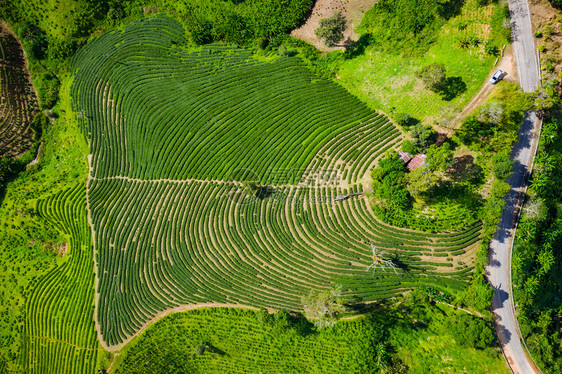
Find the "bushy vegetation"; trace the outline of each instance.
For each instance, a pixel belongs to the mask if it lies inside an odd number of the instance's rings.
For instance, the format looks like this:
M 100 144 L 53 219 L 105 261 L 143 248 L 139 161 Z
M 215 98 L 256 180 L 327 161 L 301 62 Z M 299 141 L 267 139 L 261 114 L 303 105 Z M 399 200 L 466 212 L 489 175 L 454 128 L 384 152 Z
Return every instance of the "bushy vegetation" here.
M 512 171 L 512 164 L 509 158 L 512 145 L 517 140 L 517 134 L 523 118 L 523 111 L 529 109 L 531 105 L 530 99 L 513 85 L 506 82 L 502 82 L 487 103 L 478 109 L 476 113 L 464 121 L 456 135 L 460 141 L 474 151 L 481 153 L 480 162 L 483 169 L 489 170 L 486 199 L 481 212 L 483 223 L 482 241 L 479 246 L 475 267 L 475 275 L 466 293 L 465 301 L 482 311 L 489 309 L 491 297 L 494 293 L 487 284 L 484 274 L 484 268 L 488 261 L 488 247 L 497 229 L 505 203 L 504 196 L 509 190 L 509 186 L 506 182 Z
M 464 2 L 450 0 L 381 0 L 374 5 L 365 15 L 359 29 L 362 34 L 368 33 L 372 44 L 385 51 L 412 54 L 420 54 L 426 51 L 428 47 L 434 40 L 437 29 L 443 25 L 446 20 L 459 13 Z
M 517 131 L 521 124 L 523 116 L 523 112 L 531 108 L 531 103 L 526 95 L 517 89 L 517 85 L 506 83 L 500 85 L 490 100 L 484 105 L 478 108 L 476 112 L 464 121 L 456 134 L 460 142 L 470 147 L 471 149 L 488 153 L 509 151 L 513 143 L 517 138 Z
M 451 324 L 451 332 L 456 342 L 463 346 L 467 347 L 483 349 L 496 346 L 497 342 L 491 323 L 479 318 L 466 314 L 457 317 Z
M 373 182 L 373 190 L 377 199 L 380 199 L 378 205 L 390 208 L 407 209 L 411 207 L 411 197 L 406 189 L 407 182 L 406 179 L 406 169 L 404 164 L 398 157 L 396 152 L 389 152 L 379 162 L 377 167 L 372 170 L 371 175 Z
M 433 144 L 437 141 L 438 135 L 431 125 L 427 125 L 421 124 L 417 124 L 410 129 L 409 134 L 411 140 L 405 140 L 402 146 L 402 150 L 409 153 L 413 155 L 420 153 L 425 153 L 429 146 Z
M 408 171 L 403 161 L 399 159 L 396 152 L 387 152 L 384 157 L 380 159 L 377 167 L 373 169 L 371 175 L 373 182 L 373 208 L 378 217 L 390 224 L 401 227 L 408 227 L 420 230 L 431 231 L 453 230 L 469 226 L 479 219 L 479 214 L 481 203 L 480 199 L 474 192 L 475 186 L 482 183 L 481 178 L 471 181 L 457 175 L 456 171 L 449 168 L 453 165 L 453 152 L 450 143 L 445 143 L 439 146 L 430 143 L 429 139 L 435 139 L 436 132 L 428 126 L 418 125 L 413 129 L 414 141 L 404 141 L 403 150 L 411 152 L 426 152 L 426 157 L 422 165 L 414 170 Z

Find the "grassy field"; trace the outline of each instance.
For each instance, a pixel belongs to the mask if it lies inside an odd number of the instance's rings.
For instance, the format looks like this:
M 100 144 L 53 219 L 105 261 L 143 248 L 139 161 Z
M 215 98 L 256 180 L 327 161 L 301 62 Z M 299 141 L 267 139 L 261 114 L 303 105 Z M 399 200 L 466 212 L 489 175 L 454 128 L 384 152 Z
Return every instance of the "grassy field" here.
M 380 109 L 393 116 L 406 113 L 419 120 L 431 124 L 435 121 L 443 124 L 444 119 L 460 111 L 481 88 L 492 68 L 496 57 L 485 53 L 484 48 L 484 41 L 491 40 L 500 47 L 508 41 L 502 39 L 498 32 L 503 21 L 499 5 L 489 5 L 485 7 L 478 7 L 476 0 L 467 0 L 460 14 L 448 20 L 438 31 L 428 50 L 421 56 L 404 56 L 399 51 L 381 52 L 375 47 L 367 47 L 364 54 L 342 63 L 338 72 L 339 82 L 348 90 L 360 98 L 372 108 Z M 466 85 L 466 90 L 450 100 L 445 100 L 441 95 L 425 89 L 422 82 L 415 76 L 415 72 L 423 66 L 435 62 L 446 65 L 447 77 L 460 78 Z M 483 43 L 462 49 L 459 44 L 460 37 L 475 36 Z

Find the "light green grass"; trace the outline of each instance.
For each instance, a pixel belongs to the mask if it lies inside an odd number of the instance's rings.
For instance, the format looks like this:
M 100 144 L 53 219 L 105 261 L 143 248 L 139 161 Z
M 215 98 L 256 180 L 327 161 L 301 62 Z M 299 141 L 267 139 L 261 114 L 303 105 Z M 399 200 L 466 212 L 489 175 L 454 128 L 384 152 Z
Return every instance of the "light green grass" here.
M 397 355 L 410 368 L 408 372 L 417 374 L 438 373 L 469 373 L 473 374 L 484 373 L 496 374 L 505 373 L 510 373 L 500 352 L 496 349 L 488 348 L 484 350 L 480 350 L 475 348 L 467 348 L 459 345 L 448 335 L 443 331 L 444 336 L 439 333 L 433 334 L 419 334 L 413 333 L 412 340 L 408 345 L 398 349 Z M 442 330 L 447 330 L 445 325 Z
M 492 68 L 496 57 L 485 54 L 483 46 L 461 49 L 457 39 L 462 35 L 477 35 L 482 41 L 491 38 L 489 28 L 496 5 L 478 9 L 475 1 L 469 0 L 464 7 L 461 14 L 451 19 L 440 30 L 434 43 L 423 57 L 413 58 L 400 56 L 399 53 L 391 54 L 378 52 L 372 48 L 367 48 L 364 55 L 345 61 L 338 72 L 341 84 L 373 108 L 381 109 L 392 116 L 401 113 L 408 113 L 413 117 L 428 123 L 438 120 L 446 113 L 460 111 L 481 88 Z M 421 67 L 433 62 L 442 63 L 446 66 L 448 77 L 461 77 L 467 87 L 467 91 L 450 101 L 443 100 L 441 96 L 424 88 L 422 82 L 415 77 L 415 72 Z M 466 29 L 459 31 L 457 26 L 461 21 L 468 24 Z
M 428 302 L 427 296 L 422 296 L 423 292 L 415 291 L 404 296 L 405 300 L 388 311 L 382 313 L 388 313 L 387 323 L 390 332 L 389 341 L 396 350 L 396 355 L 408 368 L 408 373 L 422 374 L 433 373 L 466 373 L 477 374 L 490 373 L 497 374 L 510 373 L 499 347 L 488 347 L 484 349 L 463 346 L 456 341 L 452 333 L 451 327 L 456 322 L 456 318 L 467 312 L 458 310 L 447 304 Z

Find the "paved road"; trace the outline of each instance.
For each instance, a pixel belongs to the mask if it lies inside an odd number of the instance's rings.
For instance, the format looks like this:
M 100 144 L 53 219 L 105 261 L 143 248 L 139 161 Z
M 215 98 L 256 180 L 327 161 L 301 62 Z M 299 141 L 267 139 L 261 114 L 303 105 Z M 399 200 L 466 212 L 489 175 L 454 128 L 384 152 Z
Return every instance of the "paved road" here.
M 511 279 L 511 247 L 522 196 L 527 180 L 527 176 L 533 162 L 539 124 L 535 113 L 527 112 L 519 133 L 519 138 L 513 149 L 511 157 L 514 161 L 514 172 L 508 181 L 512 188 L 506 196 L 506 205 L 497 231 L 490 245 L 489 263 L 486 269 L 488 278 L 495 291 L 492 301 L 492 307 L 495 319 L 497 333 L 507 360 L 513 372 L 519 374 L 529 374 L 538 373 L 522 344 L 513 306 Z M 537 59 L 529 14 L 529 8 L 526 0 L 510 0 L 509 5 L 512 21 L 513 44 L 520 84 L 525 93 L 533 91 L 538 87 L 538 76 L 539 72 Z
M 534 37 L 531 26 L 530 12 L 527 0 L 509 0 L 509 6 L 511 18 L 513 48 L 516 61 L 520 85 L 525 92 L 531 92 L 538 88 L 538 81 L 539 73 L 536 49 L 534 41 Z

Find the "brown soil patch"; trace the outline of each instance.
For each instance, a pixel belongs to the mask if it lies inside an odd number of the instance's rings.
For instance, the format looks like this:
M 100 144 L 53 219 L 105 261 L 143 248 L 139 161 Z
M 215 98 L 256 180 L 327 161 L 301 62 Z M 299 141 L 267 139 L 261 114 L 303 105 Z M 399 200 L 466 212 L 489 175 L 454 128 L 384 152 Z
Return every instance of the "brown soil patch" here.
M 34 133 L 28 125 L 39 110 L 37 96 L 31 81 L 31 75 L 29 71 L 25 54 L 17 37 L 5 22 L 0 21 L 0 43 L 2 47 L 2 53 L 0 53 L 0 156 L 9 155 L 17 157 L 23 154 L 32 147 Z
M 553 68 L 551 72 L 553 77 L 558 75 L 562 70 L 562 59 L 560 59 L 560 48 L 562 45 L 562 12 L 554 7 L 548 0 L 530 0 L 529 3 L 533 32 L 541 32 L 541 35 L 536 38 L 537 45 L 545 45 L 545 50 L 539 53 L 541 60 L 541 66 L 544 67 L 551 64 Z
M 378 0 L 317 0 L 312 11 L 310 16 L 304 25 L 299 28 L 294 30 L 290 35 L 296 38 L 301 39 L 313 45 L 320 50 L 325 51 L 332 51 L 344 49 L 344 40 L 350 40 L 357 41 L 359 37 L 355 32 L 355 28 L 360 24 L 365 11 L 371 8 Z M 315 31 L 319 26 L 321 19 L 330 17 L 339 10 L 347 21 L 347 26 L 342 43 L 334 47 L 326 47 L 323 42 L 316 37 Z

